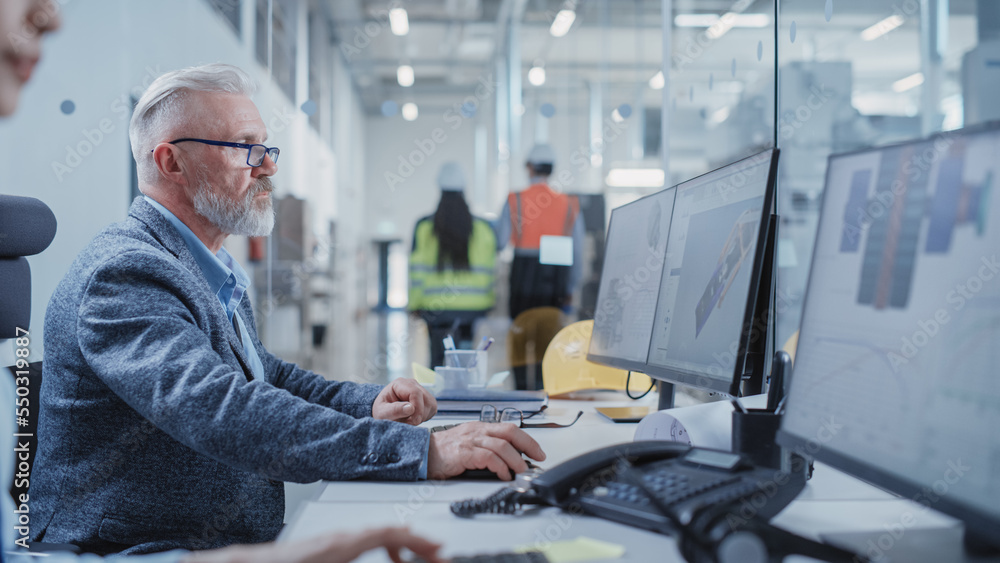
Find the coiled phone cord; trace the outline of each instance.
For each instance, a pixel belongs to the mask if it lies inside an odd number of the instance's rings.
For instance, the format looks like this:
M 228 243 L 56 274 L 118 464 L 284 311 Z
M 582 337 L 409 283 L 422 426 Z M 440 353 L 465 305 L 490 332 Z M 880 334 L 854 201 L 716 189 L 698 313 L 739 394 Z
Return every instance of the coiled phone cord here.
M 450 509 L 452 513 L 460 517 L 469 517 L 479 514 L 513 514 L 520 508 L 523 492 L 511 487 L 504 487 L 487 497 L 480 499 L 469 499 L 461 501 L 451 502 Z

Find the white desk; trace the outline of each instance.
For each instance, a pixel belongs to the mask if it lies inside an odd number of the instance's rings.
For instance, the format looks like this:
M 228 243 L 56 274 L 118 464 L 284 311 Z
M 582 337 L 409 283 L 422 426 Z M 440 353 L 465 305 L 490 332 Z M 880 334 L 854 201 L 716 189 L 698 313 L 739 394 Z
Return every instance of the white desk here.
M 412 483 L 362 482 L 327 482 L 317 497 L 303 504 L 280 535 L 278 541 L 300 541 L 329 531 L 354 531 L 376 526 L 407 525 L 419 534 L 444 543 L 443 556 L 508 551 L 519 545 L 541 546 L 548 542 L 584 536 L 624 545 L 627 549 L 623 562 L 683 561 L 672 538 L 587 516 L 576 516 L 548 507 L 522 516 L 482 515 L 467 520 L 453 516 L 448 509 L 451 501 L 484 497 L 504 485 L 496 481 L 429 481 Z M 771 522 L 813 540 L 830 533 L 857 546 L 880 546 L 897 561 L 961 561 L 961 525 L 957 521 L 901 499 L 819 463 L 813 477 L 799 497 Z M 529 429 L 549 457 L 542 465 L 548 467 L 599 447 L 632 440 L 636 424 L 615 424 L 592 410 L 597 406 L 606 406 L 612 402 L 552 401 L 547 417 L 562 420 L 583 409 L 585 415 L 570 429 Z M 389 560 L 383 552 L 369 552 L 359 562 L 381 562 Z M 892 537 L 905 513 L 911 516 L 900 538 Z M 785 561 L 811 561 L 796 556 Z M 431 426 L 450 421 L 435 419 Z

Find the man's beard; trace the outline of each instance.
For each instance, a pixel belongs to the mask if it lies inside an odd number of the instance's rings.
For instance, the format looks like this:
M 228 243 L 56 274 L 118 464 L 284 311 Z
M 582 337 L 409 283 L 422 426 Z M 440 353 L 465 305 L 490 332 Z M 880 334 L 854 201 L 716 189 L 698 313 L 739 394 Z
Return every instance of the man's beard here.
M 203 216 L 220 230 L 231 235 L 254 236 L 269 236 L 273 230 L 275 219 L 272 202 L 269 198 L 259 204 L 255 200 L 255 196 L 261 193 L 269 193 L 274 189 L 269 177 L 262 177 L 254 181 L 243 201 L 235 204 L 231 201 L 220 196 L 204 178 L 199 181 L 198 189 L 193 201 L 196 212 Z

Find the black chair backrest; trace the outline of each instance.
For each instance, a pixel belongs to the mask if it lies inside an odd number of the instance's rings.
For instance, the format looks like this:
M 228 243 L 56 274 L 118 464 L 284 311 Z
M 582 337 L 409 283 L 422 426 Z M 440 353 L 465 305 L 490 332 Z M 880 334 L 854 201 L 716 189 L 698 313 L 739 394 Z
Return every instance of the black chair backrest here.
M 30 284 L 30 269 L 25 257 L 39 253 L 49 246 L 55 235 L 56 221 L 54 214 L 43 202 L 34 198 L 5 195 L 0 195 L 0 289 L 0 335 L 0 339 L 16 338 L 18 327 L 27 330 L 30 322 L 31 293 Z
M 55 235 L 56 221 L 52 211 L 42 202 L 34 198 L 0 195 L 0 289 L 0 341 L 25 335 L 22 331 L 29 331 L 31 307 L 30 268 L 25 257 L 39 253 L 49 246 Z M 18 432 L 28 437 L 29 459 L 17 461 L 27 463 L 29 475 L 35 455 L 37 443 L 37 421 L 39 390 L 41 383 L 41 361 L 10 371 L 19 375 L 28 374 L 28 386 L 19 385 L 28 388 L 29 416 L 18 416 Z M 27 491 L 27 487 L 14 487 L 15 479 L 10 489 L 15 499 Z M 5 408 L 1 411 L 3 416 L 11 416 L 11 411 Z M 10 463 L 5 455 L 3 462 Z M 0 368 L 0 373 L 8 371 Z

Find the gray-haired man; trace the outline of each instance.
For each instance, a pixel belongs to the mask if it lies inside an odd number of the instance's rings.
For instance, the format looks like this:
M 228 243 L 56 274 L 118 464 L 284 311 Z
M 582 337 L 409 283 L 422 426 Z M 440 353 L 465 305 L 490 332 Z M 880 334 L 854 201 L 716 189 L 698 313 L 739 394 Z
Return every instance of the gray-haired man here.
M 245 272 L 222 245 L 228 234 L 266 236 L 273 226 L 270 178 L 277 170 L 278 149 L 266 145 L 266 129 L 252 100 L 255 85 L 236 67 L 215 64 L 168 73 L 155 81 L 138 102 L 129 130 L 142 196 L 135 200 L 125 221 L 108 227 L 84 249 L 56 290 L 47 310 L 39 453 L 31 486 L 34 540 L 75 543 L 88 551 L 142 553 L 177 548 L 200 548 L 273 540 L 283 520 L 283 481 L 366 478 L 400 480 L 452 477 L 469 468 L 489 468 L 503 477 L 527 469 L 519 451 L 539 460 L 545 457 L 535 440 L 510 425 L 472 423 L 432 435 L 413 426 L 435 415 L 435 399 L 411 380 L 398 380 L 385 387 L 330 381 L 269 354 L 257 338 Z

